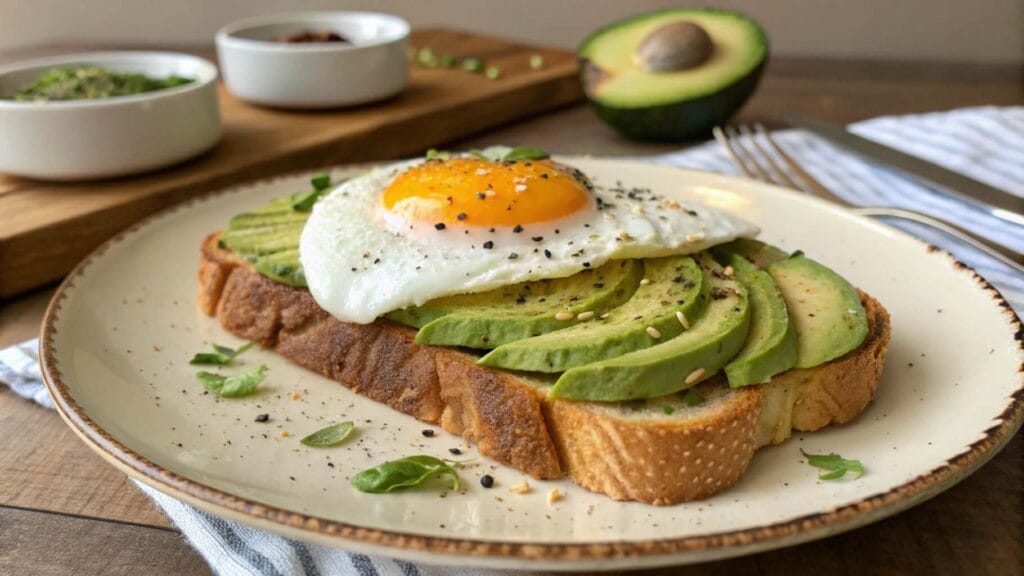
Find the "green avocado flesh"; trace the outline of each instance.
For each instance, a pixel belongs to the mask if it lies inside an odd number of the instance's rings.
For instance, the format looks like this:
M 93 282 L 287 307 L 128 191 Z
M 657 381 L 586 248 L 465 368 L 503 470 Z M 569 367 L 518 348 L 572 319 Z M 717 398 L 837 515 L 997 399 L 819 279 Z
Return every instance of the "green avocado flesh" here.
M 272 279 L 291 286 L 306 287 L 306 280 L 299 259 L 299 239 L 309 215 L 308 211 L 298 211 L 292 208 L 293 196 L 276 199 L 265 205 L 252 211 L 235 216 L 219 238 L 220 245 L 246 260 L 260 273 Z
M 798 254 L 768 266 L 768 271 L 780 289 L 788 307 L 790 316 L 798 338 L 798 346 L 796 368 L 810 368 L 840 357 L 857 348 L 862 344 L 868 333 L 866 314 L 855 288 L 843 278 L 827 267 L 802 255 Z
M 757 23 L 738 13 L 713 9 L 668 9 L 637 16 L 608 25 L 588 37 L 578 49 L 583 84 L 586 95 L 600 117 L 625 134 L 649 139 L 684 139 L 704 134 L 716 125 L 723 124 L 755 90 L 768 55 L 768 38 Z M 638 53 L 639 48 L 651 34 L 666 26 L 681 22 L 693 23 L 703 29 L 710 38 L 712 47 L 708 56 L 694 66 L 672 70 L 650 70 Z
M 686 389 L 713 375 L 732 359 L 744 344 L 749 326 L 750 314 L 747 291 L 740 283 L 723 275 L 721 269 L 710 257 L 702 258 L 702 265 L 708 263 L 704 271 L 705 279 L 711 285 L 710 300 L 703 315 L 692 324 L 690 329 L 662 343 L 616 357 L 567 370 L 556 382 L 550 393 L 551 397 L 578 400 L 609 402 L 655 397 Z
M 787 306 L 780 290 L 770 275 L 742 257 L 725 249 L 712 249 L 715 254 L 720 256 L 721 261 L 734 269 L 736 278 L 748 289 L 751 313 L 750 326 L 745 343 L 738 353 L 723 369 L 730 385 L 735 388 L 768 381 L 772 376 L 790 369 L 796 364 L 798 343 L 796 333 L 789 319 Z
M 734 253 L 754 264 L 757 268 L 766 269 L 772 264 L 790 257 L 788 252 L 769 244 L 754 239 L 740 238 L 723 245 L 713 250 L 717 254 L 724 252 Z
M 454 296 L 433 300 L 413 314 L 436 318 L 420 328 L 414 341 L 419 344 L 457 346 L 490 349 L 512 342 L 567 328 L 580 323 L 579 314 L 588 313 L 598 316 L 618 306 L 627 300 L 638 287 L 643 273 L 643 264 L 637 260 L 615 260 L 593 270 L 585 270 L 570 277 L 529 282 L 509 286 L 485 293 Z M 561 319 L 555 316 L 561 313 L 569 318 Z
M 658 343 L 645 329 L 651 325 L 665 338 L 672 338 L 684 330 L 683 326 L 677 316 L 677 312 L 683 314 L 685 319 L 696 319 L 701 315 L 707 303 L 710 286 L 705 283 L 700 267 L 689 255 L 644 260 L 644 281 L 624 304 L 614 309 L 604 318 L 596 316 L 590 320 L 565 329 L 540 336 L 510 342 L 493 350 L 478 362 L 483 365 L 517 370 L 552 373 L 617 356 Z

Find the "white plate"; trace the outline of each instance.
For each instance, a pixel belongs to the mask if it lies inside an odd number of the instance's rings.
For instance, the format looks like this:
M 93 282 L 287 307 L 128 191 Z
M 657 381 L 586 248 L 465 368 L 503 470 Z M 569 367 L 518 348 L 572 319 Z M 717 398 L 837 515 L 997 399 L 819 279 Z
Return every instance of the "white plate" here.
M 444 494 L 430 490 L 370 496 L 353 490 L 346 480 L 352 473 L 388 459 L 418 453 L 442 455 L 457 446 L 476 456 L 459 438 L 440 432 L 433 439 L 421 436 L 425 425 L 261 350 L 243 356 L 246 366 L 264 362 L 270 369 L 264 392 L 248 399 L 224 400 L 204 394 L 187 360 L 210 343 L 240 343 L 196 309 L 198 248 L 205 235 L 224 226 L 229 217 L 277 196 L 305 189 L 308 176 L 294 176 L 242 187 L 192 202 L 156 216 L 117 237 L 88 258 L 59 290 L 46 317 L 42 353 L 48 384 L 64 417 L 85 441 L 113 464 L 151 486 L 222 516 L 304 540 L 417 561 L 540 569 L 591 570 L 686 563 L 744 554 L 827 536 L 883 518 L 945 490 L 985 463 L 1016 431 L 1024 414 L 1022 324 L 992 287 L 946 254 L 885 226 L 844 212 L 818 200 L 754 182 L 710 174 L 604 160 L 566 158 L 600 183 L 626 182 L 724 208 L 761 224 L 764 239 L 824 261 L 882 302 L 891 313 L 893 333 L 886 370 L 875 401 L 854 424 L 798 436 L 779 446 L 759 451 L 738 486 L 706 501 L 668 507 L 616 502 L 563 481 L 536 482 L 530 495 L 510 495 L 507 487 L 523 479 L 520 473 L 484 459 L 463 472 L 466 492 Z M 819 481 L 816 470 L 803 463 L 798 448 L 861 459 L 869 471 L 859 480 Z M 336 449 L 308 449 L 297 442 L 301 436 L 342 418 L 355 420 L 360 429 L 356 440 Z M 497 486 L 487 491 L 474 480 L 486 470 L 497 478 Z M 566 499 L 550 507 L 544 496 L 554 486 L 567 493 Z M 258 413 L 270 413 L 271 423 L 254 423 Z M 335 177 L 352 174 L 350 168 L 335 170 Z

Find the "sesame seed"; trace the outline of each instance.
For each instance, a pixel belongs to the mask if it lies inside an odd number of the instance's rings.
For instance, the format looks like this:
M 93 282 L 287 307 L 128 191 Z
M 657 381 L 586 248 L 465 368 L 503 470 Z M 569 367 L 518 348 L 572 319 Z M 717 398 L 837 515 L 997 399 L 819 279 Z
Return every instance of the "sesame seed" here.
M 439 230 L 444 230 L 446 227 L 447 226 L 443 223 L 441 222 L 434 224 L 435 229 L 441 231 Z
M 509 488 L 510 492 L 518 494 L 524 494 L 530 491 L 530 485 L 524 481 L 513 485 Z
M 561 321 L 565 321 L 569 320 L 573 318 L 573 313 L 565 311 L 560 311 L 555 314 L 555 319 Z
M 615 219 L 614 215 L 610 213 L 606 212 L 603 214 L 603 218 L 607 221 L 614 221 Z
M 727 265 L 723 270 L 724 275 L 727 277 L 732 277 L 735 273 L 734 269 L 731 265 Z
M 488 189 L 485 193 L 486 196 L 488 197 L 492 197 L 496 195 L 495 191 L 492 189 Z
M 527 190 L 527 186 L 524 184 L 519 184 L 514 187 L 514 191 L 518 193 L 519 193 L 523 192 Z
M 640 281 L 640 285 L 645 286 L 645 285 L 649 285 L 651 282 L 649 279 L 645 278 Z
M 289 436 L 289 432 L 286 430 L 281 430 L 280 433 L 280 437 L 287 437 Z
M 301 396 L 297 391 L 294 391 L 290 392 L 289 397 L 292 400 L 298 400 Z
M 476 175 L 481 176 L 489 174 L 489 170 L 482 168 L 478 168 L 475 172 Z
M 661 334 L 656 328 L 652 326 L 648 326 L 645 330 L 647 334 L 651 337 L 655 339 L 661 339 Z
M 587 311 L 577 314 L 577 320 L 582 321 L 586 321 L 592 319 L 596 314 L 592 311 Z
M 557 489 L 551 489 L 547 496 L 547 502 L 549 506 L 563 499 L 565 495 Z
M 488 249 L 492 249 L 494 245 L 494 242 L 490 240 L 483 242 L 483 248 Z
M 706 370 L 703 368 L 698 368 L 692 372 L 687 376 L 685 380 L 685 384 L 690 385 L 694 384 L 705 374 Z
M 682 326 L 686 329 L 690 329 L 690 324 L 688 320 L 683 312 L 677 310 L 675 314 L 677 319 Z
M 611 314 L 606 312 L 599 316 L 600 319 L 607 319 L 610 315 Z
M 705 233 L 697 233 L 695 234 L 689 234 L 685 237 L 687 242 L 696 242 L 701 241 L 705 239 Z

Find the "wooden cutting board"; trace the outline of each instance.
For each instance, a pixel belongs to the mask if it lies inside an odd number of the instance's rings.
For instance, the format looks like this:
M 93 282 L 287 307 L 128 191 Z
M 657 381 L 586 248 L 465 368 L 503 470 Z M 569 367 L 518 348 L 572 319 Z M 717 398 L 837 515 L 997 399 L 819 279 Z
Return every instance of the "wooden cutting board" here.
M 320 112 L 291 112 L 250 106 L 220 88 L 220 106 L 225 136 L 214 150 L 182 165 L 136 177 L 83 183 L 47 183 L 0 175 L 0 299 L 59 279 L 100 243 L 136 221 L 160 209 L 202 193 L 283 172 L 317 168 L 347 162 L 392 159 L 413 154 L 498 125 L 576 102 L 583 96 L 576 78 L 575 57 L 569 52 L 526 46 L 488 37 L 442 29 L 415 30 L 410 41 L 414 47 L 429 47 L 436 53 L 464 57 L 475 56 L 503 69 L 502 78 L 493 80 L 458 69 L 412 69 L 410 85 L 402 95 L 383 103 L 344 110 Z M 545 67 L 532 70 L 529 62 L 532 54 L 543 55 Z

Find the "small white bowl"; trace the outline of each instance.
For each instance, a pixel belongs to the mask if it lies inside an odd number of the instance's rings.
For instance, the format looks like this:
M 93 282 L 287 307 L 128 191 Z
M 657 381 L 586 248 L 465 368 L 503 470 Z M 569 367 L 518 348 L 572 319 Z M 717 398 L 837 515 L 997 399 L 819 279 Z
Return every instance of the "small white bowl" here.
M 213 147 L 222 136 L 216 90 L 217 68 L 208 61 L 190 55 L 160 52 L 98 52 L 69 55 L 28 61 L 0 68 L 0 172 L 44 180 L 82 180 L 128 175 L 167 166 L 195 156 Z M 140 73 L 159 78 L 175 75 L 195 79 L 189 84 L 135 95 L 87 100 L 28 102 L 5 99 L 50 68 L 93 65 L 116 72 Z
M 256 104 L 278 107 L 306 109 L 329 108 L 362 104 L 390 97 L 402 91 L 408 82 L 407 41 L 411 26 L 404 20 L 388 14 L 365 12 L 308 12 L 265 15 L 234 22 L 220 29 L 216 36 L 217 53 L 226 86 L 237 97 Z M 276 38 L 310 30 L 330 30 L 352 42 L 298 43 L 279 42 Z

